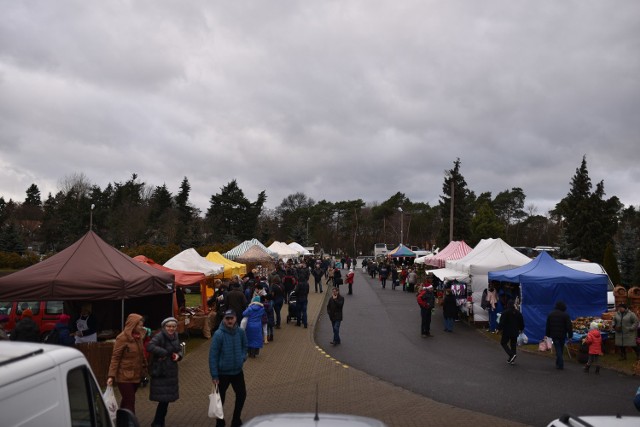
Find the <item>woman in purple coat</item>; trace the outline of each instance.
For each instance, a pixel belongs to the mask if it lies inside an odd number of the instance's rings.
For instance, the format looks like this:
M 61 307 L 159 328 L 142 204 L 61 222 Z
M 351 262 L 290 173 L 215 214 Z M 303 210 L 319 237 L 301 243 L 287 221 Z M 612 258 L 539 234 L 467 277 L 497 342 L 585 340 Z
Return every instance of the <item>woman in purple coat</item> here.
M 245 332 L 247 337 L 248 355 L 254 358 L 258 355 L 260 350 L 263 346 L 263 325 L 262 320 L 266 313 L 262 303 L 260 301 L 260 296 L 255 296 L 251 303 L 243 313 L 243 318 L 247 318 L 247 322 Z

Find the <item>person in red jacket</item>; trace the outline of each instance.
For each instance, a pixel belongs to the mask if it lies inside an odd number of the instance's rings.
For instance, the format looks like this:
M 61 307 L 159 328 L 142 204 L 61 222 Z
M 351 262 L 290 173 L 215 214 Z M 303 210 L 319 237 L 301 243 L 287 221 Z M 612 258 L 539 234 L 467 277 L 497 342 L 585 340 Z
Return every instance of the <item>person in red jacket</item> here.
M 352 295 L 352 287 L 354 280 L 354 275 L 355 275 L 352 269 L 350 269 L 346 277 L 346 282 L 348 285 L 348 295 Z
M 588 359 L 587 363 L 584 368 L 584 372 L 588 373 L 592 364 L 595 364 L 595 373 L 599 375 L 600 368 L 599 361 L 599 357 L 602 353 L 602 338 L 598 328 L 598 324 L 595 322 L 590 323 L 590 329 L 586 337 L 583 341 L 583 343 L 589 346 L 588 354 Z

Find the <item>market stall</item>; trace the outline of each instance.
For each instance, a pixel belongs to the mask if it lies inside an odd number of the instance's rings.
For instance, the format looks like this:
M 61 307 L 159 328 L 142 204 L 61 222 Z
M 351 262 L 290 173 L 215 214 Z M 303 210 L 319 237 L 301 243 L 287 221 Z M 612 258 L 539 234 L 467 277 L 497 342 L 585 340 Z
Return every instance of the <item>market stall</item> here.
M 516 284 L 520 286 L 521 310 L 525 320 L 525 331 L 530 343 L 538 343 L 545 335 L 546 319 L 557 301 L 564 301 L 567 306 L 567 311 L 572 318 L 601 316 L 607 309 L 607 291 L 608 277 L 603 274 L 597 274 L 582 272 L 560 264 L 544 251 L 539 256 L 527 264 L 517 268 L 500 271 L 493 271 L 488 273 L 489 280 Z

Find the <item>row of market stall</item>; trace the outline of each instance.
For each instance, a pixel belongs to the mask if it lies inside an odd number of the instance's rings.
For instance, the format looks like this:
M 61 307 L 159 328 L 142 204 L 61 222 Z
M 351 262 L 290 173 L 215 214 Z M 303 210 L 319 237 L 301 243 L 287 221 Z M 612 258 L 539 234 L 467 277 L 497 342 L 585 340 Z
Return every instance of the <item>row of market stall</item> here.
M 553 309 L 556 301 L 561 300 L 567 304 L 568 312 L 572 319 L 588 317 L 599 317 L 607 311 L 607 294 L 610 283 L 609 277 L 605 274 L 590 273 L 578 270 L 578 262 L 564 264 L 554 259 L 546 252 L 541 252 L 536 258 L 532 259 L 513 248 L 501 239 L 483 239 L 472 249 L 463 242 L 452 242 L 438 254 L 426 257 L 424 263 L 438 268 L 427 271 L 443 282 L 466 285 L 469 297 L 468 312 L 475 322 L 488 322 L 488 312 L 481 307 L 482 294 L 491 282 L 510 298 L 518 298 L 525 321 L 525 333 L 532 343 L 539 342 L 545 335 L 546 318 Z
M 80 301 L 91 302 L 103 312 L 102 324 L 105 329 L 121 329 L 126 315 L 131 312 L 144 313 L 150 326 L 156 327 L 163 318 L 173 314 L 175 305 L 174 292 L 176 288 L 201 284 L 202 306 L 205 307 L 207 291 L 205 284 L 208 278 L 230 279 L 233 275 L 243 275 L 252 268 L 259 265 L 272 266 L 278 261 L 308 255 L 308 251 L 297 243 L 288 245 L 276 241 L 268 248 L 256 239 L 246 241 L 225 253 L 211 252 L 204 257 L 200 256 L 195 249 L 188 249 L 178 254 L 162 265 L 143 255 L 132 258 L 106 243 L 94 231 L 89 231 L 74 244 L 44 261 L 0 279 L 0 301 Z

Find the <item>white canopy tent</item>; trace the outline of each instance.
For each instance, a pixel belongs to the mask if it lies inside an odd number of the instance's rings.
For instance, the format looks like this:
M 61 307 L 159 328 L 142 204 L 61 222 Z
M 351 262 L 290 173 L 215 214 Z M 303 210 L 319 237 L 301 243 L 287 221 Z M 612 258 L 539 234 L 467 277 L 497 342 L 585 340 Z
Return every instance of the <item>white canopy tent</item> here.
M 430 270 L 426 272 L 432 274 L 442 281 L 455 280 L 461 282 L 468 283 L 470 279 L 469 275 L 460 271 L 447 268 L 440 269 Z
M 244 253 L 250 248 L 255 245 L 259 246 L 262 249 L 275 259 L 277 259 L 277 254 L 269 249 L 265 246 L 257 239 L 253 238 L 253 239 L 245 241 L 235 247 L 222 255 L 227 259 L 234 260 Z
M 201 256 L 198 253 L 195 249 L 191 248 L 183 251 L 173 257 L 164 264 L 164 266 L 171 269 L 192 272 L 198 272 L 202 273 L 206 276 L 214 276 L 223 273 L 224 269 L 224 266 L 220 264 L 212 262 Z
M 489 271 L 497 271 L 515 268 L 529 263 L 531 259 L 513 248 L 501 239 L 487 239 L 482 241 L 465 257 L 456 261 L 447 261 L 447 268 L 468 274 L 471 278 L 470 284 L 473 298 L 473 312 L 475 321 L 488 321 L 488 314 L 480 306 L 482 294 L 483 290 L 488 287 L 488 275 Z
M 291 248 L 283 242 L 275 241 L 267 248 L 271 251 L 277 254 L 279 259 L 287 260 L 291 258 L 294 258 L 298 256 L 298 252 Z
M 307 255 L 311 255 L 311 252 L 297 242 L 293 242 L 288 244 L 289 247 L 297 252 L 299 256 Z

